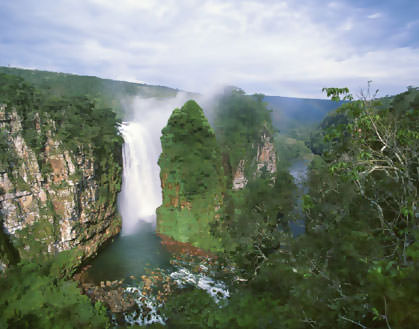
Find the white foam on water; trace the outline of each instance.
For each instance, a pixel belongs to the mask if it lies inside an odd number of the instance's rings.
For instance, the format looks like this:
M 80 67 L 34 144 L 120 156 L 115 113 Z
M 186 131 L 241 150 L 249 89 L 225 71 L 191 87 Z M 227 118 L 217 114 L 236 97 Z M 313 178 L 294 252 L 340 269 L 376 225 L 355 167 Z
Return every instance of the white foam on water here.
M 217 303 L 228 298 L 230 294 L 228 289 L 224 282 L 212 278 L 202 273 L 197 274 L 192 272 L 185 268 L 179 268 L 170 274 L 170 276 L 176 283 L 179 288 L 183 288 L 190 286 L 206 291 L 214 300 Z M 136 302 L 140 311 L 137 311 L 125 314 L 125 321 L 130 324 L 146 325 L 154 323 L 158 323 L 165 324 L 166 320 L 158 311 L 163 305 L 161 302 L 158 302 L 155 296 L 147 296 L 142 294 L 139 288 L 135 287 L 130 287 L 125 289 L 128 292 L 137 294 Z M 143 308 L 147 308 L 146 314 L 142 312 Z

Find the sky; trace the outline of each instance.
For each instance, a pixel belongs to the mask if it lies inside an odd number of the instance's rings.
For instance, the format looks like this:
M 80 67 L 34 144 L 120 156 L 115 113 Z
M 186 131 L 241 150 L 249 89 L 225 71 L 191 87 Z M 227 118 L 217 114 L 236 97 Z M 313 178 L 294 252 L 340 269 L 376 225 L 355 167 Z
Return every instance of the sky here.
M 379 95 L 392 95 L 406 90 L 406 86 L 419 86 L 419 0 L 347 0 L 337 1 L 317 0 L 265 1 L 215 0 L 38 0 L 0 0 L 0 65 L 55 71 L 167 86 L 189 91 L 205 93 L 221 85 L 235 85 L 249 93 L 314 98 L 324 98 L 321 89 L 325 87 L 349 87 L 356 96 L 371 79 L 373 88 L 380 90 Z

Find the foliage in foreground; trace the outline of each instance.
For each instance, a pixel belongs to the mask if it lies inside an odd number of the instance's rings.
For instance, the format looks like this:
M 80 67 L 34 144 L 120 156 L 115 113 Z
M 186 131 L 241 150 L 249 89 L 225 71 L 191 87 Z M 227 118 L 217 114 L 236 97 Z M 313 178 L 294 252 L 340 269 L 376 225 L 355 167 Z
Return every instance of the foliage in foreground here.
M 241 269 L 251 275 L 234 278 L 230 287 L 232 296 L 225 305 L 217 305 L 207 296 L 199 292 L 189 291 L 170 299 L 164 308 L 170 327 L 177 328 L 395 328 L 415 329 L 419 321 L 419 281 L 417 275 L 419 271 L 419 243 L 417 203 L 418 169 L 418 144 L 419 90 L 412 88 L 405 93 L 395 97 L 389 107 L 370 97 L 344 104 L 340 112 L 346 119 L 325 132 L 327 146 L 322 158 L 315 158 L 311 166 L 308 182 L 309 192 L 304 199 L 304 208 L 306 215 L 306 234 L 287 240 L 271 231 L 272 240 L 281 243 L 281 248 L 262 257 L 254 273 L 248 261 L 256 256 L 238 249 L 227 256 L 239 274 Z M 233 236 L 239 241 L 250 237 L 245 221 L 241 226 L 234 226 L 238 233 Z M 331 97 L 347 96 L 347 90 L 330 89 Z M 248 223 L 258 218 L 254 213 L 248 212 Z M 267 213 L 261 216 L 269 223 L 269 217 Z
M 57 277 L 56 266 L 52 261 L 37 263 L 21 263 L 9 269 L 0 279 L 0 328 L 40 328 L 44 329 L 51 328 L 109 328 L 110 324 L 104 306 L 99 303 L 92 305 L 88 297 L 80 294 L 80 290 L 75 282 Z

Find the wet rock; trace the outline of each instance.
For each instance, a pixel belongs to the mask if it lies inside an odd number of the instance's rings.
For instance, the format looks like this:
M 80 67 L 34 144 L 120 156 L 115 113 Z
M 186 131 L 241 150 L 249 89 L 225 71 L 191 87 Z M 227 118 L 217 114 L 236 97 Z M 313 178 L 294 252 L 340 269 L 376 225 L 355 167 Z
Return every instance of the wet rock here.
M 84 293 L 91 298 L 93 302 L 101 301 L 112 313 L 123 313 L 131 311 L 135 309 L 137 305 L 136 302 L 136 298 L 135 294 L 127 291 L 122 287 L 118 284 L 118 280 L 112 282 L 110 281 L 101 281 L 99 285 L 95 285 L 91 283 L 81 283 L 81 287 Z

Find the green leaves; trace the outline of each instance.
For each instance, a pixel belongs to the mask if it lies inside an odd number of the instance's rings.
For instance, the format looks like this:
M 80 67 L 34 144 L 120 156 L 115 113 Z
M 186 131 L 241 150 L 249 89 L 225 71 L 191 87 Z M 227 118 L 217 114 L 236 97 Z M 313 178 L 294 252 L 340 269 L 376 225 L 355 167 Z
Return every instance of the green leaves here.
M 349 93 L 349 89 L 345 87 L 346 88 L 322 88 L 322 92 L 326 92 L 327 96 L 331 98 L 331 100 L 336 101 L 342 101 L 340 100 L 347 101 L 351 101 L 353 100 L 353 96 Z
M 48 274 L 50 270 L 47 264 L 23 263 L 9 269 L 6 277 L 0 278 L 0 318 L 0 327 L 19 328 L 38 328 L 42 329 L 53 328 L 109 328 L 109 322 L 103 305 L 97 304 L 93 307 L 87 297 L 82 295 L 75 282 L 62 280 Z

